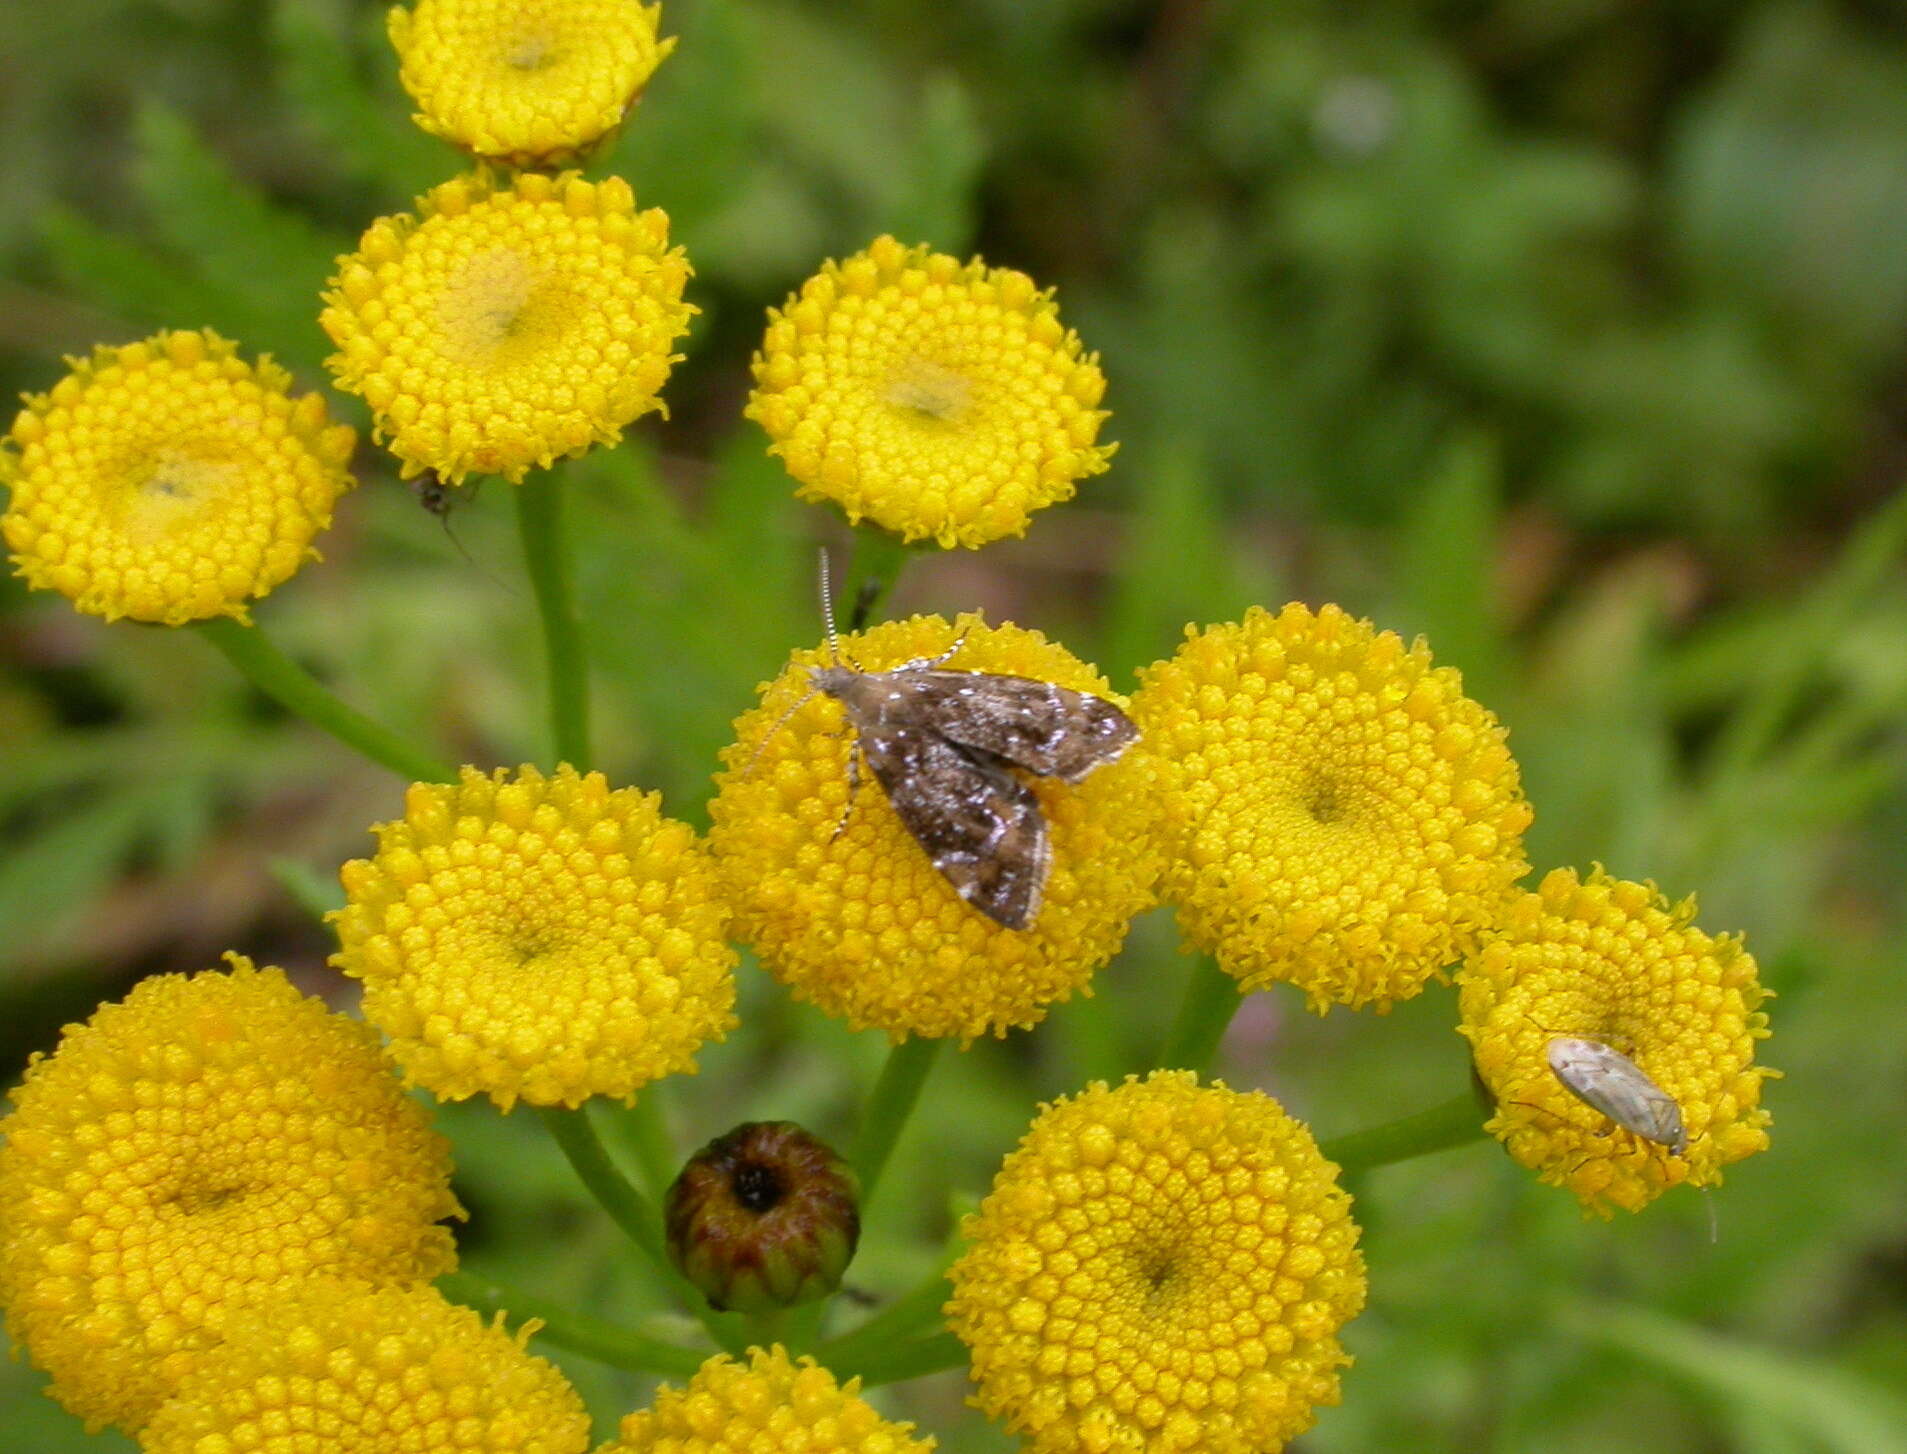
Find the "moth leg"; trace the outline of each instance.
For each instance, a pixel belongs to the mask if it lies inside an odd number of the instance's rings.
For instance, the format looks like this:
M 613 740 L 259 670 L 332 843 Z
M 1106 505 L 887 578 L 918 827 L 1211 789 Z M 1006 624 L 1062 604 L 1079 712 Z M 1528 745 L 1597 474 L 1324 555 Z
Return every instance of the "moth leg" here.
M 971 628 L 967 627 L 961 630 L 950 647 L 936 656 L 910 659 L 889 670 L 894 671 L 936 668 L 948 661 L 961 650 Z
M 858 743 L 851 749 L 848 760 L 848 796 L 841 815 L 830 837 L 830 843 L 837 841 L 845 831 L 854 807 L 861 781 L 860 763 L 861 753 Z

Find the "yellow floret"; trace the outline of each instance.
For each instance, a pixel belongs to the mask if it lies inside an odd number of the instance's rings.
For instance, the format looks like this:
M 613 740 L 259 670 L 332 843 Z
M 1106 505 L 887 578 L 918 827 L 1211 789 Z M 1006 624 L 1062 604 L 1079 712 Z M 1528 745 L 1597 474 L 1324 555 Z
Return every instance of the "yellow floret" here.
M 35 1056 L 0 1131 L 0 1298 L 12 1335 L 52 1377 L 52 1394 L 89 1424 L 138 1428 L 191 1371 L 208 1362 L 235 1310 L 320 1274 L 402 1285 L 436 1277 L 455 1265 L 449 1232 L 435 1222 L 461 1212 L 450 1192 L 447 1147 L 390 1072 L 371 1029 L 297 993 L 280 972 L 231 955 L 232 972 L 147 979 L 121 1003 L 103 1006 L 85 1025 L 69 1026 L 52 1056 Z
M 909 541 L 933 538 L 940 546 L 973 546 L 1024 533 L 1034 510 L 1073 497 L 1078 480 L 1105 471 L 1115 446 L 1097 444 L 1105 380 L 1096 359 L 1060 321 L 1054 297 L 1021 272 L 958 259 L 882 236 L 864 252 L 825 267 L 769 316 L 747 415 L 761 423 L 805 499 L 835 501 L 855 523 L 865 518 Z
M 658 40 L 660 5 L 643 6 L 636 0 L 417 0 L 409 9 L 399 5 L 389 12 L 389 33 L 400 60 L 400 80 L 421 109 L 414 118 L 421 127 L 479 157 L 519 167 L 552 167 L 575 159 L 619 125 L 675 42 Z
M 580 1398 L 554 1366 L 523 1348 L 525 1333 L 514 1336 L 425 1287 L 379 1290 L 315 1280 L 233 1320 L 220 1356 L 199 1368 L 141 1434 L 142 1454 L 583 1454 L 590 1443 L 589 1417 Z
M 406 479 L 428 468 L 457 484 L 469 473 L 497 474 L 516 482 L 529 470 L 616 440 L 627 423 L 663 405 L 657 396 L 679 356 L 670 350 L 695 310 L 681 300 L 690 269 L 681 249 L 668 247 L 668 217 L 658 209 L 637 212 L 631 187 L 619 177 L 592 184 L 575 175 L 522 174 L 503 185 L 481 172 L 440 185 L 418 201 L 418 214 L 381 218 L 365 232 L 357 252 L 340 259 L 320 321 L 339 351 L 327 361 L 340 387 L 363 396 Z
M 1532 818 L 1503 729 L 1486 709 L 1464 696 L 1457 671 L 1433 666 L 1430 652 L 1327 604 L 1316 613 L 1294 603 L 1275 616 L 1254 607 L 1241 623 L 1192 630 L 1176 655 L 1143 671 L 1132 711 L 1163 765 L 1165 806 L 1175 847 L 1162 888 L 1188 936 L 1250 990 L 1289 980 L 1321 1011 L 1333 1004 L 1387 1008 L 1476 947 L 1526 868 L 1521 839 Z
M 1190 1072 L 1161 1071 L 1110 1089 L 1102 1083 L 1043 1108 L 964 1231 L 971 1248 L 951 1272 L 950 1325 L 971 1351 L 976 1404 L 1018 1434 L 1035 1454 L 1104 1454 L 1104 1450 L 1271 1454 L 1314 1422 L 1316 1408 L 1338 1403 L 1340 1369 L 1350 1364 L 1335 1335 L 1364 1305 L 1366 1278 L 1348 1198 L 1306 1128 L 1263 1094 L 1200 1086 Z
M 715 871 L 689 827 L 661 816 L 658 795 L 610 788 L 600 773 L 580 775 L 566 765 L 548 777 L 528 765 L 488 776 L 466 766 L 457 785 L 415 784 L 407 792 L 405 818 L 376 826 L 378 853 L 341 869 L 348 905 L 333 915 L 342 947 L 331 962 L 364 982 L 363 1013 L 385 1033 L 408 1080 L 447 1100 L 485 1093 L 506 1110 L 520 1098 L 534 1105 L 576 1105 L 593 1095 L 626 1098 L 662 1075 L 694 1071 L 697 1048 L 732 1028 L 734 952 L 723 938 L 728 913 Z
M 1694 900 L 1671 905 L 1649 884 L 1615 880 L 1597 868 L 1585 882 L 1567 868 L 1547 873 L 1536 892 L 1518 895 L 1500 927 L 1459 973 L 1462 1032 L 1470 1041 L 1478 1073 L 1498 1103 L 1487 1126 L 1519 1164 L 1538 1172 L 1542 1182 L 1569 1188 L 1590 1212 L 1608 1217 L 1616 1207 L 1635 1212 L 1675 1184 L 1719 1185 L 1723 1167 L 1767 1148 L 1770 1114 L 1760 1106 L 1762 1080 L 1779 1073 L 1755 1064 L 1756 1044 L 1769 1034 L 1756 965 L 1737 936 L 1710 936 L 1694 926 Z M 1685 1157 L 1624 1131 L 1572 1094 L 1548 1067 L 1547 1046 L 1557 1036 L 1596 1040 L 1619 1050 L 1678 1104 L 1689 1141 Z
M 0 446 L 0 478 L 12 495 L 0 525 L 18 572 L 33 588 L 57 590 L 89 614 L 173 625 L 223 615 L 247 620 L 249 602 L 263 597 L 317 554 L 310 542 L 330 524 L 334 502 L 356 483 L 347 468 L 356 437 L 350 428 L 330 423 L 319 395 L 291 396 L 291 377 L 265 356 L 253 365 L 237 357 L 235 344 L 208 331 L 179 331 L 119 348 L 100 346 L 89 360 L 68 359 L 72 372 L 46 395 L 30 395 Z
M 837 701 L 817 695 L 789 714 L 810 688 L 809 670 L 831 660 L 820 648 L 795 652 L 779 678 L 763 686 L 760 706 L 738 719 L 711 808 L 711 844 L 736 906 L 735 932 L 797 996 L 859 1028 L 878 1027 L 896 1039 L 909 1035 L 970 1039 L 1036 1023 L 1051 1005 L 1082 989 L 1121 946 L 1132 917 L 1151 905 L 1159 851 L 1153 825 L 1153 769 L 1143 743 L 1078 784 L 1028 776 L 1050 830 L 1051 866 L 1042 905 L 1028 929 L 1006 929 L 960 899 L 866 773 L 849 811 L 849 758 L 856 745 Z M 964 615 L 952 624 L 936 616 L 889 622 L 841 639 L 842 654 L 868 671 L 942 653 L 961 635 L 965 642 L 943 669 L 1019 675 L 1117 700 L 1094 669 L 1036 632 Z
M 663 1385 L 650 1409 L 630 1414 L 622 1422 L 618 1438 L 599 1447 L 595 1454 L 767 1454 L 926 1454 L 936 1446 L 933 1437 L 913 1438 L 913 1424 L 886 1420 L 858 1395 L 859 1379 L 840 1386 L 831 1372 L 807 1356 L 793 1361 L 779 1344 L 769 1349 L 750 1348 L 746 1364 L 721 1354 L 709 1359 L 682 1390 Z

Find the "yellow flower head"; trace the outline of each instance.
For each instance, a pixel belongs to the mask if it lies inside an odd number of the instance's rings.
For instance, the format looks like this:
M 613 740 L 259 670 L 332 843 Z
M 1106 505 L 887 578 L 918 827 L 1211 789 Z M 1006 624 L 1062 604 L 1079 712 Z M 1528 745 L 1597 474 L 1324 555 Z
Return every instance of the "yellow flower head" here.
M 977 1405 L 1021 1435 L 1035 1454 L 1197 1450 L 1204 1454 L 1268 1454 L 1314 1423 L 1314 1408 L 1339 1402 L 1339 1370 L 1350 1362 L 1335 1334 L 1364 1305 L 1366 1278 L 1348 1198 L 1306 1128 L 1263 1094 L 1200 1086 L 1191 1072 L 1160 1071 L 1109 1090 L 1102 1082 L 1043 1108 L 964 1231 L 971 1248 L 952 1270 L 951 1328 L 970 1348 Z
M 526 1454 L 583 1454 L 590 1442 L 589 1418 L 581 1400 L 554 1365 L 524 1350 L 527 1329 L 516 1337 L 428 1287 L 377 1290 L 315 1279 L 233 1320 L 219 1358 L 204 1363 L 140 1435 L 143 1454 Z
M 912 1438 L 913 1425 L 886 1420 L 858 1395 L 858 1378 L 840 1386 L 831 1372 L 806 1356 L 794 1362 L 778 1344 L 770 1349 L 751 1348 L 746 1365 L 723 1354 L 707 1360 L 683 1390 L 661 1387 L 651 1408 L 625 1416 L 617 1439 L 601 1446 L 595 1454 L 872 1454 L 925 1454 L 937 1444 L 933 1437 Z
M 1253 607 L 1242 622 L 1192 631 L 1176 655 L 1143 671 L 1132 712 L 1164 766 L 1166 811 L 1177 850 L 1167 865 L 1163 895 L 1176 904 L 1184 931 L 1250 991 L 1284 979 L 1303 989 L 1314 1009 L 1375 1003 L 1380 1010 L 1418 993 L 1427 979 L 1474 949 L 1526 867 L 1520 839 L 1532 818 L 1503 729 L 1489 712 L 1463 695 L 1457 670 L 1433 667 L 1429 651 L 1327 605 L 1316 613 L 1294 603 L 1275 616 Z
M 1158 854 L 1152 824 L 1152 768 L 1141 744 L 1079 783 L 1028 777 L 1050 831 L 1051 867 L 1038 915 L 1025 930 L 1006 929 L 963 901 L 898 818 L 880 787 L 867 772 L 849 808 L 849 760 L 856 746 L 837 702 L 819 694 L 789 712 L 811 689 L 809 672 L 832 661 L 820 648 L 795 652 L 783 674 L 764 687 L 760 705 L 738 719 L 711 808 L 711 843 L 736 908 L 736 933 L 795 995 L 860 1028 L 876 1026 L 896 1039 L 909 1035 L 971 1039 L 1035 1024 L 1049 1005 L 1081 989 L 1122 944 L 1131 918 L 1152 904 Z M 952 624 L 934 615 L 887 622 L 841 640 L 842 655 L 867 671 L 943 654 L 961 636 L 964 643 L 943 669 L 1017 675 L 1110 698 L 1106 682 L 1088 665 L 1035 632 L 965 614 Z
M 1756 1042 L 1769 1034 L 1756 965 L 1737 937 L 1708 935 L 1693 925 L 1693 899 L 1672 906 L 1649 884 L 1616 880 L 1597 868 L 1585 882 L 1567 868 L 1547 873 L 1536 892 L 1517 896 L 1501 926 L 1459 973 L 1462 1034 L 1470 1040 L 1478 1073 L 1498 1103 L 1486 1129 L 1503 1141 L 1513 1158 L 1549 1184 L 1569 1187 L 1589 1212 L 1638 1211 L 1672 1185 L 1720 1185 L 1723 1167 L 1767 1148 L 1770 1114 L 1759 1106 L 1762 1080 L 1778 1073 L 1754 1064 Z M 1688 1142 L 1684 1156 L 1620 1129 L 1562 1085 L 1546 1059 L 1550 1040 L 1561 1037 L 1595 1040 L 1624 1054 L 1679 1107 Z
M 374 222 L 327 289 L 321 322 L 339 351 L 327 361 L 340 387 L 362 395 L 375 415 L 378 437 L 398 457 L 406 479 L 430 468 L 455 484 L 474 471 L 520 481 L 527 470 L 616 441 L 623 426 L 662 405 L 657 396 L 678 356 L 670 351 L 695 310 L 681 300 L 690 270 L 681 248 L 668 248 L 668 217 L 657 209 L 637 213 L 630 185 L 615 176 L 593 185 L 574 174 L 522 174 L 503 185 L 482 172 L 441 184 L 418 201 L 418 215 L 401 214 Z
M 837 501 L 855 523 L 864 517 L 909 541 L 931 538 L 944 547 L 978 545 L 1024 533 L 1033 510 L 1073 497 L 1078 479 L 1104 472 L 1115 446 L 1096 446 L 1105 381 L 1096 360 L 1060 322 L 1054 297 L 1021 272 L 958 259 L 884 236 L 846 262 L 829 262 L 770 316 L 746 413 L 764 427 L 805 499 Z
M 401 82 L 421 109 L 414 118 L 423 129 L 477 156 L 519 167 L 549 167 L 573 160 L 619 124 L 675 41 L 658 41 L 660 5 L 642 6 L 638 0 L 418 0 L 409 10 L 400 5 L 389 11 L 389 33 L 400 60 Z
M 91 1425 L 139 1427 L 189 1372 L 207 1361 L 236 1309 L 320 1274 L 398 1285 L 435 1277 L 455 1265 L 450 1235 L 436 1220 L 462 1213 L 450 1192 L 448 1150 L 417 1103 L 403 1094 L 369 1027 L 296 992 L 280 972 L 229 954 L 233 972 L 147 978 L 121 1003 L 102 1006 L 86 1024 L 69 1026 L 52 1056 L 34 1056 L 0 1131 L 0 1296 L 13 1336 L 52 1377 L 53 1396 Z
M 292 398 L 290 376 L 266 357 L 251 365 L 236 356 L 236 345 L 208 331 L 177 331 L 122 347 L 98 347 L 90 360 L 68 359 L 73 370 L 46 395 L 30 395 L 0 446 L 0 478 L 12 495 L 0 524 L 19 574 L 34 588 L 57 590 L 90 614 L 174 625 L 224 614 L 246 620 L 249 601 L 264 597 L 316 553 L 310 542 L 330 523 L 334 501 L 356 483 L 347 468 L 356 436 L 348 426 L 329 424 L 323 400 L 315 393 Z
M 413 784 L 402 819 L 375 826 L 378 853 L 341 869 L 348 905 L 333 915 L 342 946 L 331 962 L 364 982 L 363 1013 L 385 1033 L 408 1080 L 447 1100 L 484 1092 L 507 1111 L 516 1101 L 574 1107 L 592 1095 L 626 1098 L 662 1075 L 694 1071 L 696 1049 L 732 1028 L 734 952 L 722 937 L 727 916 L 716 874 L 689 827 L 661 816 L 658 795 L 609 787 L 600 772 L 580 775 L 566 765 L 548 778 L 529 765 L 487 776 L 466 766 L 457 785 Z

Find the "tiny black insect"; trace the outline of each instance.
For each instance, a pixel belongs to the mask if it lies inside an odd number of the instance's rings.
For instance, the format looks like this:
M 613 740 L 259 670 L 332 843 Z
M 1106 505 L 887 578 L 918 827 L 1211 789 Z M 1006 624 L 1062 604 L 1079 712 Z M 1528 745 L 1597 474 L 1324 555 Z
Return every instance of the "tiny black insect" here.
M 1096 696 L 1021 676 L 939 669 L 961 648 L 960 640 L 941 656 L 915 659 L 885 671 L 864 671 L 843 659 L 836 636 L 825 552 L 821 562 L 822 603 L 833 664 L 810 670 L 812 689 L 841 702 L 860 754 L 850 758 L 851 791 L 859 782 L 859 758 L 864 758 L 900 820 L 963 900 L 1008 929 L 1026 929 L 1038 914 L 1050 865 L 1049 830 L 1035 794 L 1010 769 L 1077 783 L 1104 764 L 1114 761 L 1139 737 L 1138 728 L 1116 705 Z

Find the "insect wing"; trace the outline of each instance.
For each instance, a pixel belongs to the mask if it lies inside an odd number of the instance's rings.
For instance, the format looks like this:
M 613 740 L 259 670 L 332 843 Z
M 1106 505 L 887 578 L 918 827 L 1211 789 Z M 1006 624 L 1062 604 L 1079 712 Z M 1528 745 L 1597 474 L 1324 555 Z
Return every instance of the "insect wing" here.
M 1550 1040 L 1546 1054 L 1552 1070 L 1567 1090 L 1612 1121 L 1640 1137 L 1667 1147 L 1678 1156 L 1686 1153 L 1687 1139 L 1679 1105 L 1627 1056 L 1609 1046 L 1593 1040 L 1561 1037 Z
M 1137 726 L 1111 701 L 1044 681 L 1011 675 L 916 668 L 892 673 L 895 686 L 905 691 L 921 721 L 955 744 L 980 750 L 1034 774 L 1078 782 L 1100 766 L 1117 759 L 1139 736 Z
M 966 902 L 1009 929 L 1026 929 L 1037 913 L 1051 862 L 1046 822 L 1032 791 L 1002 768 L 933 733 L 919 730 L 861 731 L 859 746 L 894 811 L 937 868 Z

